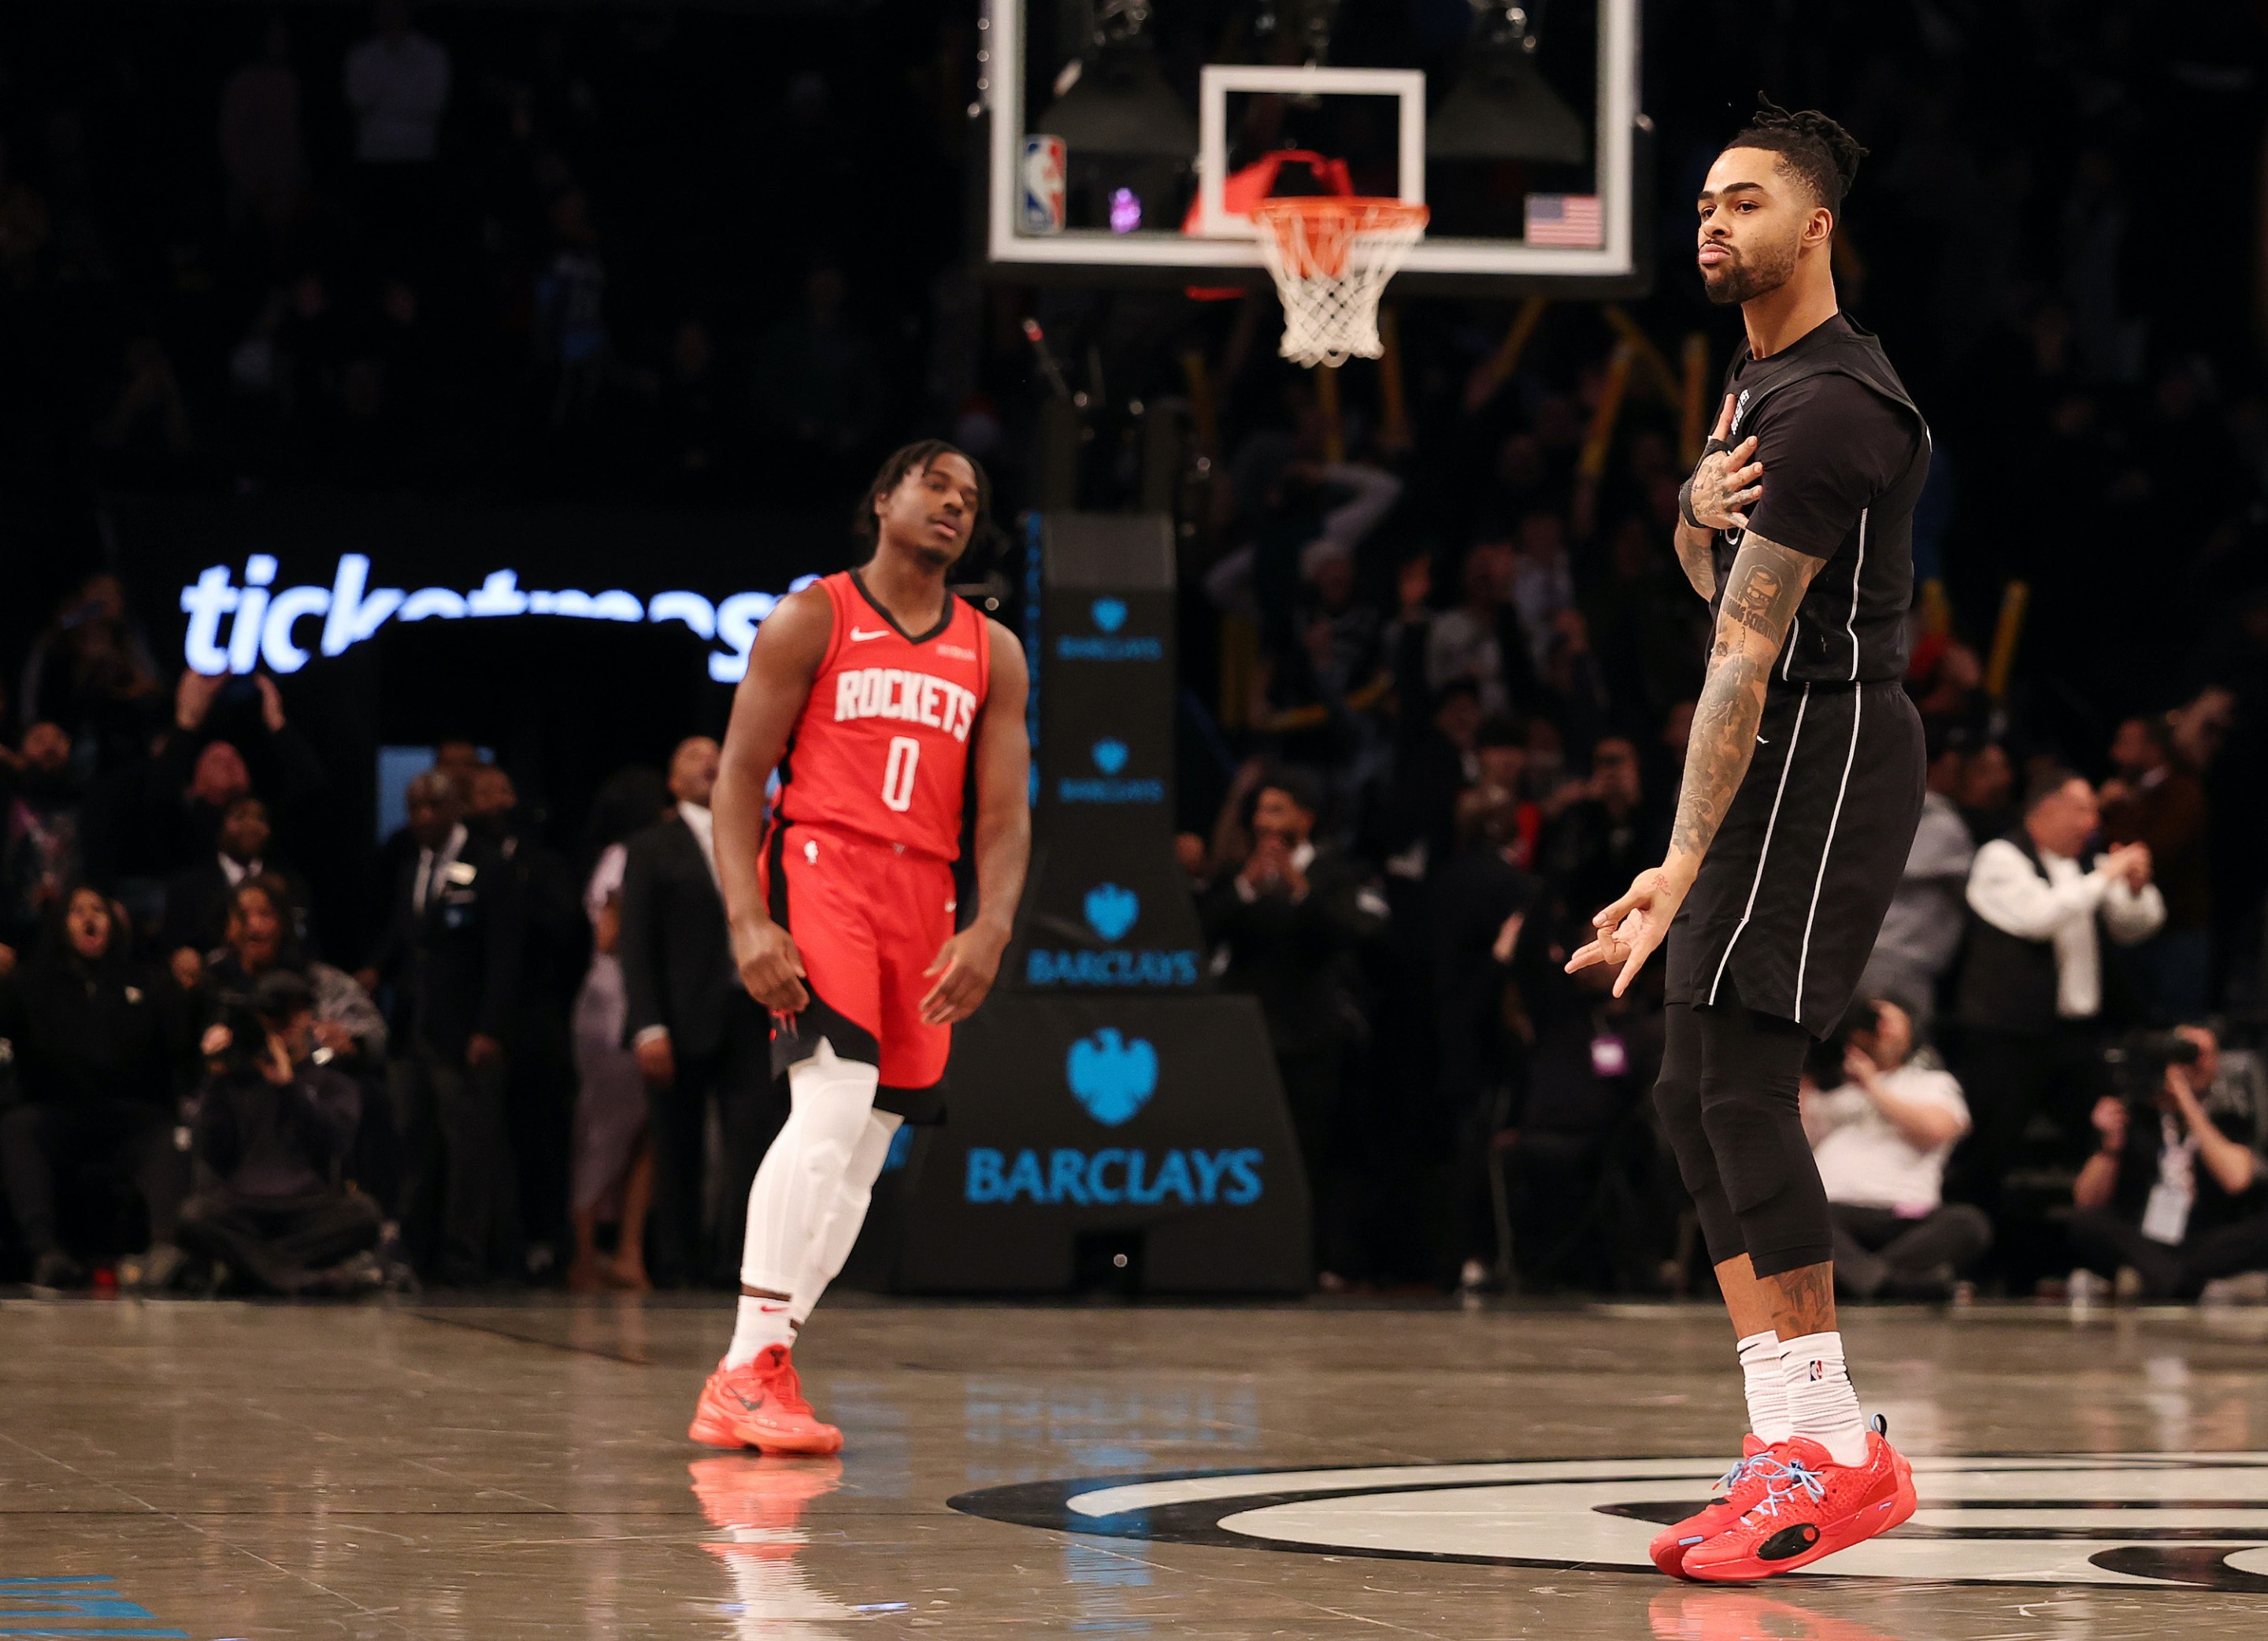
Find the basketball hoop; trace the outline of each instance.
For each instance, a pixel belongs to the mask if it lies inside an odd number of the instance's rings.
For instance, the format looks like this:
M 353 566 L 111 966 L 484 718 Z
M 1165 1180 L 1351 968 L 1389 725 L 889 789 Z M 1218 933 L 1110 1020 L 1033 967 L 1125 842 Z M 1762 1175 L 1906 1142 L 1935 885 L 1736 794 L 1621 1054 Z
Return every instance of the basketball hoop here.
M 1342 364 L 1349 357 L 1377 357 L 1382 350 L 1376 319 L 1383 289 L 1424 231 L 1430 212 L 1424 204 L 1390 198 L 1303 195 L 1267 198 L 1253 206 L 1249 214 L 1285 311 L 1285 327 L 1280 348 L 1283 356 L 1306 366 Z

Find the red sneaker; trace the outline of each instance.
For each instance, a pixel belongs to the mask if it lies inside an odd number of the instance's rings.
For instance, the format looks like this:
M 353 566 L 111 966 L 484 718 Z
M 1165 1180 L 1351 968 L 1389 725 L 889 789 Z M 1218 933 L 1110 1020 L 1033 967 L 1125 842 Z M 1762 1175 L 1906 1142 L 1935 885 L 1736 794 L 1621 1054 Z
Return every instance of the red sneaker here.
M 1748 1582 L 1796 1570 L 1895 1527 L 1911 1518 L 1918 1504 L 1909 1464 L 1889 1445 L 1880 1419 L 1867 1435 L 1867 1461 L 1858 1466 L 1837 1465 L 1820 1444 L 1800 1436 L 1774 1448 L 1779 1471 L 1768 1483 L 1762 1496 L 1731 1527 L 1687 1551 L 1683 1566 L 1686 1576 L 1710 1582 Z
M 803 1394 L 787 1346 L 771 1345 L 747 1364 L 732 1370 L 720 1366 L 706 1381 L 688 1432 L 690 1439 L 714 1446 L 735 1448 L 754 1446 L 767 1453 L 832 1454 L 843 1444 L 840 1429 L 817 1420 Z
M 1720 1494 L 1699 1512 L 1664 1528 L 1651 1542 L 1648 1552 L 1658 1569 L 1668 1577 L 1684 1578 L 1683 1559 L 1689 1549 L 1729 1527 L 1764 1495 L 1768 1474 L 1778 1468 L 1764 1440 L 1752 1432 L 1743 1436 L 1742 1457 L 1717 1483 Z

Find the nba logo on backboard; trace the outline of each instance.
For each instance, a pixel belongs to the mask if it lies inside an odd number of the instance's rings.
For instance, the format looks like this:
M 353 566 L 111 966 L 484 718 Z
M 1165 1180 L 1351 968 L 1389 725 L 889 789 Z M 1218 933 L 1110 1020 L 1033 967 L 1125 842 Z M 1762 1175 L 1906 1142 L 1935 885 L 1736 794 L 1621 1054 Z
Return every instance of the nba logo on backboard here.
M 1021 167 L 1020 223 L 1023 232 L 1035 233 L 1060 233 L 1065 224 L 1065 144 L 1060 137 L 1032 134 L 1025 138 Z

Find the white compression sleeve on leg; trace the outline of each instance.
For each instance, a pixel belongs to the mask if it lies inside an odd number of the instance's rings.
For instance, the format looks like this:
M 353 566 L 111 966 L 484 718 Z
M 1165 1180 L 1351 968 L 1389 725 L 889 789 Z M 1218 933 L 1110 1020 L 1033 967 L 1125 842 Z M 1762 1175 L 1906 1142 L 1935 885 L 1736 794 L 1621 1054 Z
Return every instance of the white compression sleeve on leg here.
M 792 1114 L 763 1159 L 750 1189 L 741 1270 L 743 1286 L 780 1295 L 792 1294 L 806 1266 L 813 1243 L 835 1203 L 871 1115 L 880 1076 L 874 1065 L 839 1059 L 823 1041 L 819 1054 L 789 1070 Z M 787 1304 L 742 1295 L 727 1368 L 752 1360 L 768 1343 L 787 1343 L 789 1314 Z
M 873 1110 L 860 1137 L 833 1204 L 810 1245 L 802 1273 L 794 1287 L 788 1315 L 798 1328 L 807 1320 L 821 1295 L 846 1263 L 870 1206 L 872 1188 L 880 1173 L 902 1121 L 896 1114 Z

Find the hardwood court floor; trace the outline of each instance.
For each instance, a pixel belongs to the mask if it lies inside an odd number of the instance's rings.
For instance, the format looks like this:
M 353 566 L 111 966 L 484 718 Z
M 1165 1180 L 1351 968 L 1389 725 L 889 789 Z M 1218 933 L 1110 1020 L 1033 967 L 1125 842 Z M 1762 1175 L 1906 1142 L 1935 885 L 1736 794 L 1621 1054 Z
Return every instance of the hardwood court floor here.
M 355 1308 L 82 1302 L 0 1304 L 0 1635 L 354 1638 L 682 1637 L 696 1641 L 911 1636 L 1756 1637 L 2261 1637 L 2268 1627 L 2268 1311 L 1879 1311 L 1845 1320 L 1864 1393 L 1918 1463 L 1924 1511 L 1895 1536 L 1755 1591 L 1678 1586 L 1640 1567 L 1653 1517 L 1705 1493 L 1742 1421 L 1723 1319 L 1695 1308 L 1058 1307 L 896 1304 L 850 1298 L 824 1310 L 803 1351 L 808 1388 L 850 1440 L 840 1463 L 713 1454 L 683 1439 L 693 1397 L 728 1328 L 723 1300 L 426 1302 Z

